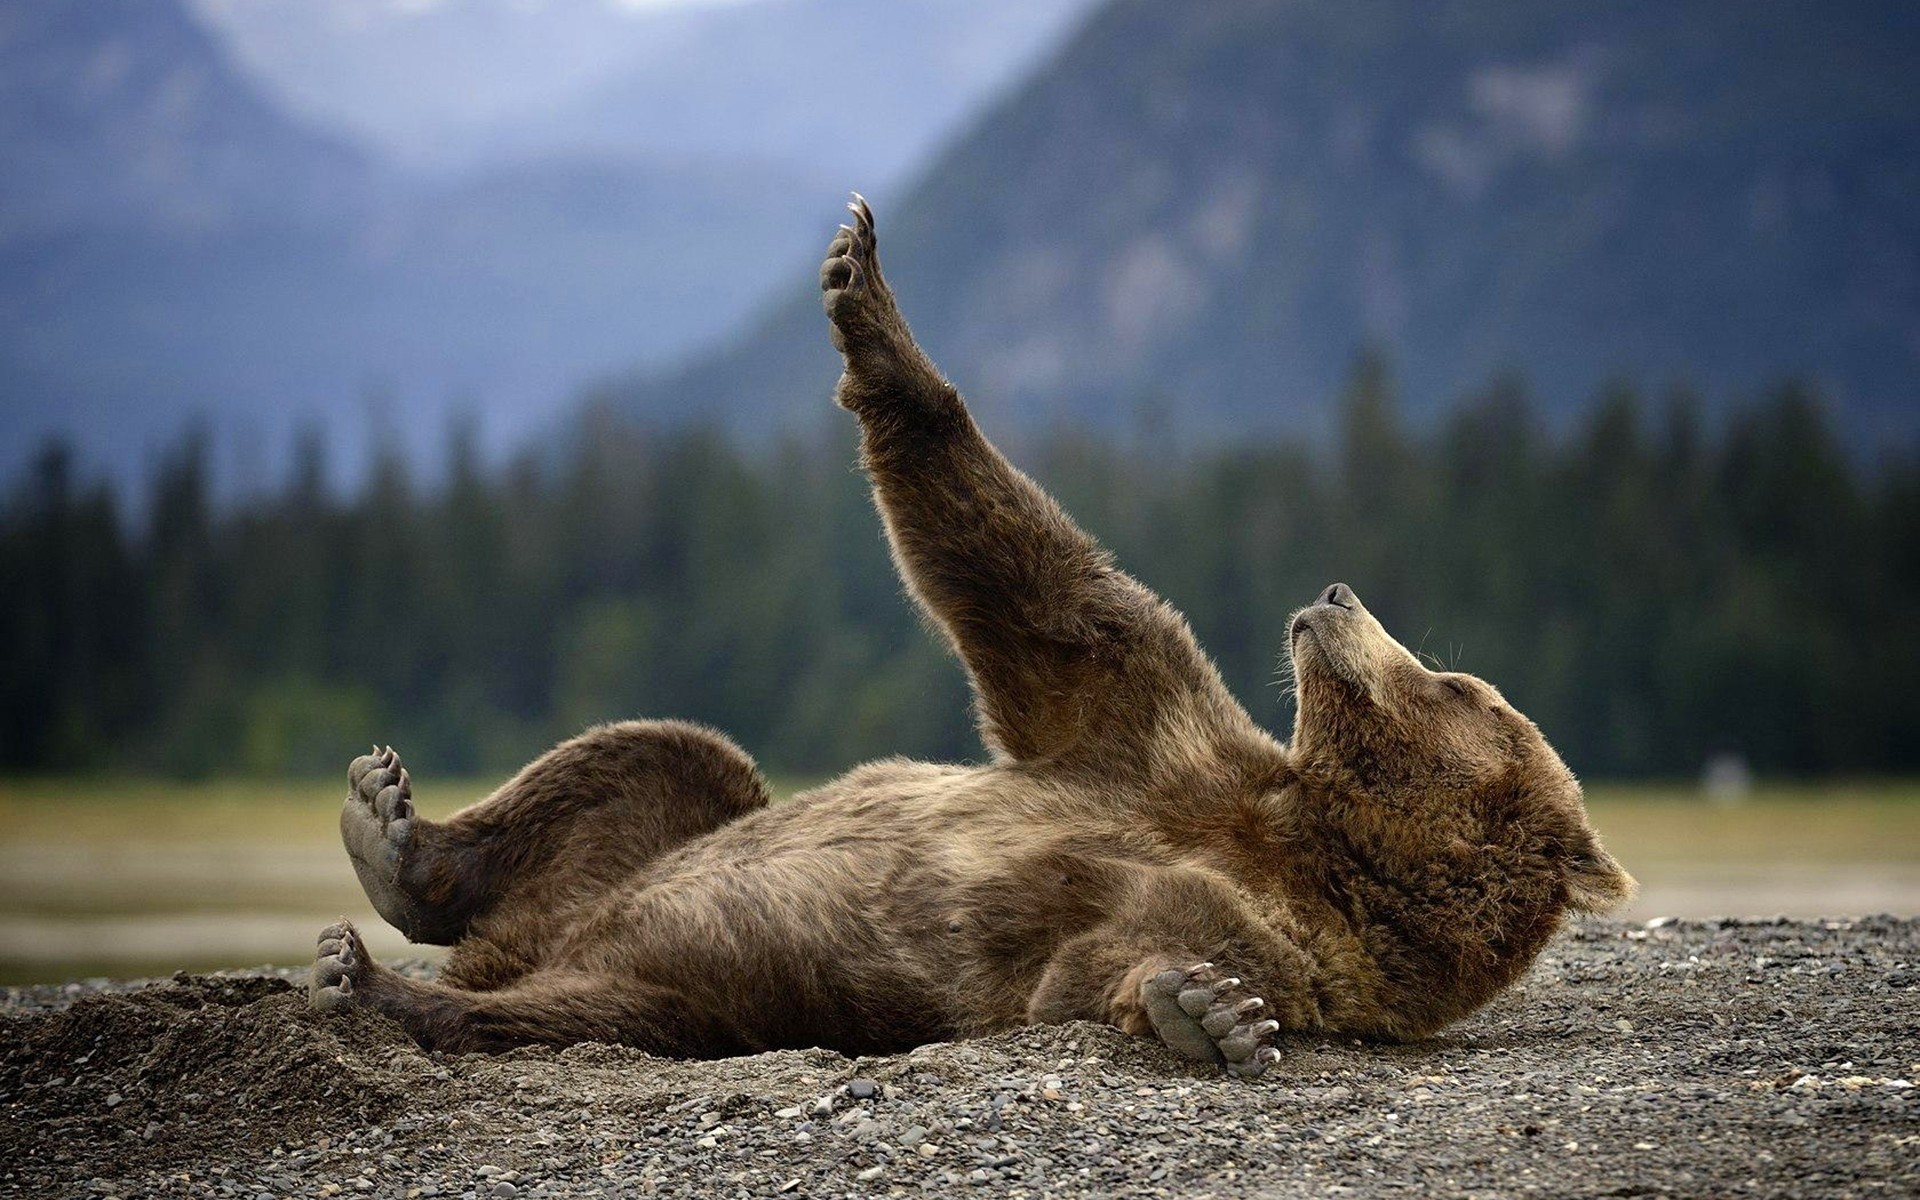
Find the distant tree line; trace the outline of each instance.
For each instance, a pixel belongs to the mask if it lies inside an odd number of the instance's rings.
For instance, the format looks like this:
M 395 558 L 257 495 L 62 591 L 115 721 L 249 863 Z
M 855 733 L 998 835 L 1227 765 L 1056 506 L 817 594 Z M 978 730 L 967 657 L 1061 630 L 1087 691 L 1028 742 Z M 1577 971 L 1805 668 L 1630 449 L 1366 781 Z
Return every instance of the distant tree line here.
M 333 773 L 372 741 L 395 743 L 423 773 L 499 772 L 589 723 L 637 715 L 686 716 L 727 729 L 772 771 L 816 774 L 884 753 L 978 759 L 962 675 L 902 596 L 853 458 L 850 430 L 748 449 L 701 430 L 656 431 L 596 411 L 570 446 L 483 470 L 467 438 L 453 437 L 445 481 L 420 488 L 397 455 L 378 455 L 368 484 L 347 500 L 330 494 L 322 445 L 309 439 L 283 486 L 234 506 L 212 501 L 206 440 L 191 437 L 166 458 L 137 506 L 82 478 L 66 451 L 50 446 L 0 513 L 0 769 Z M 1282 661 L 1290 612 L 1333 579 L 1348 581 L 1395 634 L 1436 662 L 1486 676 L 1539 722 L 1576 770 L 1590 776 L 1693 775 L 1710 755 L 1735 752 L 1770 774 L 1870 773 L 1920 770 L 1920 468 L 1912 455 L 1872 462 L 1843 451 L 1814 396 L 1793 387 L 1711 422 L 1684 393 L 1651 404 L 1624 388 L 1600 399 L 1574 428 L 1546 433 L 1520 384 L 1500 384 L 1417 435 L 1398 415 L 1383 365 L 1366 360 L 1347 389 L 1333 445 L 1265 444 L 1173 452 L 1137 441 L 1060 434 L 1015 454 L 1135 574 L 1181 606 L 1254 716 L 1284 736 L 1292 720 Z

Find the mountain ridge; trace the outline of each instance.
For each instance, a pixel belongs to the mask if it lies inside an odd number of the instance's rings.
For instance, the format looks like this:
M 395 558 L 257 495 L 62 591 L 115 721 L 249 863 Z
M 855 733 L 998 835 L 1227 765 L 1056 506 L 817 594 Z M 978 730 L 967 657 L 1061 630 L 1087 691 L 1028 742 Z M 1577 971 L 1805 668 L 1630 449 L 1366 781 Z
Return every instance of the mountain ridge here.
M 488 460 L 560 430 L 583 383 L 626 366 L 663 363 L 723 339 L 781 272 L 810 254 L 810 215 L 833 205 L 846 139 L 808 147 L 820 162 L 759 160 L 732 147 L 585 148 L 536 142 L 454 172 L 420 171 L 296 113 L 177 0 L 0 0 L 0 315 L 0 481 L 14 477 L 49 436 L 72 440 L 85 462 L 119 480 L 140 476 L 192 424 L 210 432 L 219 450 L 265 478 L 286 470 L 298 433 L 313 430 L 335 448 L 336 483 L 356 484 L 379 446 L 406 455 L 433 478 L 451 425 L 472 426 Z M 820 15 L 826 42 L 868 8 L 814 3 L 795 10 Z M 720 79 L 693 100 L 722 107 L 752 97 L 751 81 Z M 888 137 L 926 139 L 951 113 L 902 114 Z M 943 0 L 914 11 L 950 24 L 980 5 Z M 942 85 L 953 104 L 992 74 L 983 68 Z M 912 28 L 910 20 L 882 27 L 875 53 Z M 892 53 L 906 65 L 933 51 L 898 44 Z M 678 23 L 694 30 L 719 15 L 688 13 Z M 685 105 L 651 115 L 669 125 L 685 116 Z M 994 0 L 984 13 L 1015 9 L 1025 0 Z M 1082 0 L 1047 0 L 1048 11 L 1069 11 Z M 719 53 L 709 39 L 691 60 Z M 271 22 L 267 5 L 245 9 Z
M 1912 439 L 1920 423 L 1920 282 L 1907 264 L 1920 259 L 1920 151 L 1920 12 L 1899 4 L 1753 4 L 1737 18 L 1705 0 L 1573 10 L 1496 0 L 1428 5 L 1228 0 L 1192 7 L 1117 0 L 1098 11 L 1047 68 L 977 121 L 900 204 L 880 211 L 883 257 L 915 332 L 981 409 L 1016 431 L 1072 422 L 1111 427 L 1152 411 L 1199 438 L 1325 430 L 1327 406 L 1363 348 L 1388 354 L 1414 413 L 1428 414 L 1516 372 L 1562 415 L 1620 379 L 1697 388 L 1722 405 L 1794 376 L 1820 385 L 1855 444 Z M 796 276 L 747 337 L 667 373 L 626 377 L 610 393 L 635 415 L 716 421 L 746 434 L 806 421 L 837 370 L 809 283 Z

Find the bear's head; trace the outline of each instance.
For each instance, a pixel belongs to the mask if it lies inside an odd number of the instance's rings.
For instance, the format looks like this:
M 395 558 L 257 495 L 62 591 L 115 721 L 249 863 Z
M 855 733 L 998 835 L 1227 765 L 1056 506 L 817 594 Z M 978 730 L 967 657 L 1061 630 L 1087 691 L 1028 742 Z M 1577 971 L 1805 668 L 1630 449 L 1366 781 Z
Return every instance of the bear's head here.
M 1336 583 L 1294 616 L 1289 631 L 1298 699 L 1292 753 L 1302 776 L 1321 781 L 1324 793 L 1337 798 L 1354 835 L 1389 865 L 1425 872 L 1446 861 L 1501 894 L 1494 907 L 1598 912 L 1618 907 L 1633 896 L 1636 883 L 1605 850 L 1589 824 L 1576 779 L 1532 722 L 1509 705 L 1494 687 L 1468 674 L 1430 670 L 1389 634 L 1346 585 Z

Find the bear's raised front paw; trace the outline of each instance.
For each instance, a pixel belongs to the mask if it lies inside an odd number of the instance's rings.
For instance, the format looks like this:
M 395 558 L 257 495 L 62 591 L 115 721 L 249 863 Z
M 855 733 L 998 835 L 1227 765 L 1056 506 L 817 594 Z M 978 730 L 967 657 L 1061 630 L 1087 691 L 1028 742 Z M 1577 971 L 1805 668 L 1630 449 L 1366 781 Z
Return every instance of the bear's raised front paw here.
M 830 323 L 830 337 L 835 348 L 846 354 L 865 347 L 886 335 L 893 302 L 880 273 L 873 216 L 865 199 L 855 192 L 848 206 L 853 215 L 853 224 L 841 226 L 830 244 L 820 272 L 823 300 Z
M 1263 1000 L 1245 991 L 1240 980 L 1217 971 L 1212 963 L 1203 962 L 1189 967 L 1163 970 L 1146 978 L 1141 985 L 1141 999 L 1155 1031 L 1167 1046 L 1191 1060 L 1222 1064 L 1231 1075 L 1257 1077 L 1280 1058 L 1271 1038 L 1279 1029 L 1278 1021 L 1261 1018 L 1266 1006 Z
M 359 983 L 371 964 L 363 944 L 352 923 L 344 919 L 322 930 L 318 937 L 316 959 L 310 970 L 308 985 L 310 1007 L 320 1011 L 328 1011 L 344 1007 L 353 1002 Z

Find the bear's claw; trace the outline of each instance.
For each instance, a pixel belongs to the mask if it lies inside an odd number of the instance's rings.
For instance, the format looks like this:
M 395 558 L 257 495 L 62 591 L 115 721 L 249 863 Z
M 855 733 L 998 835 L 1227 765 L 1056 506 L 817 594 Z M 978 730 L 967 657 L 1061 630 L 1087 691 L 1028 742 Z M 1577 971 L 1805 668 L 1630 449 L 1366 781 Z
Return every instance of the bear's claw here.
M 1193 1060 L 1222 1064 L 1231 1075 L 1250 1078 L 1258 1076 L 1279 1059 L 1279 1052 L 1270 1042 L 1280 1025 L 1273 1019 L 1253 1019 L 1266 1005 L 1260 997 L 1244 995 L 1240 978 L 1218 974 L 1210 961 L 1163 971 L 1146 978 L 1141 985 L 1143 1002 L 1154 1029 L 1168 1047 Z

